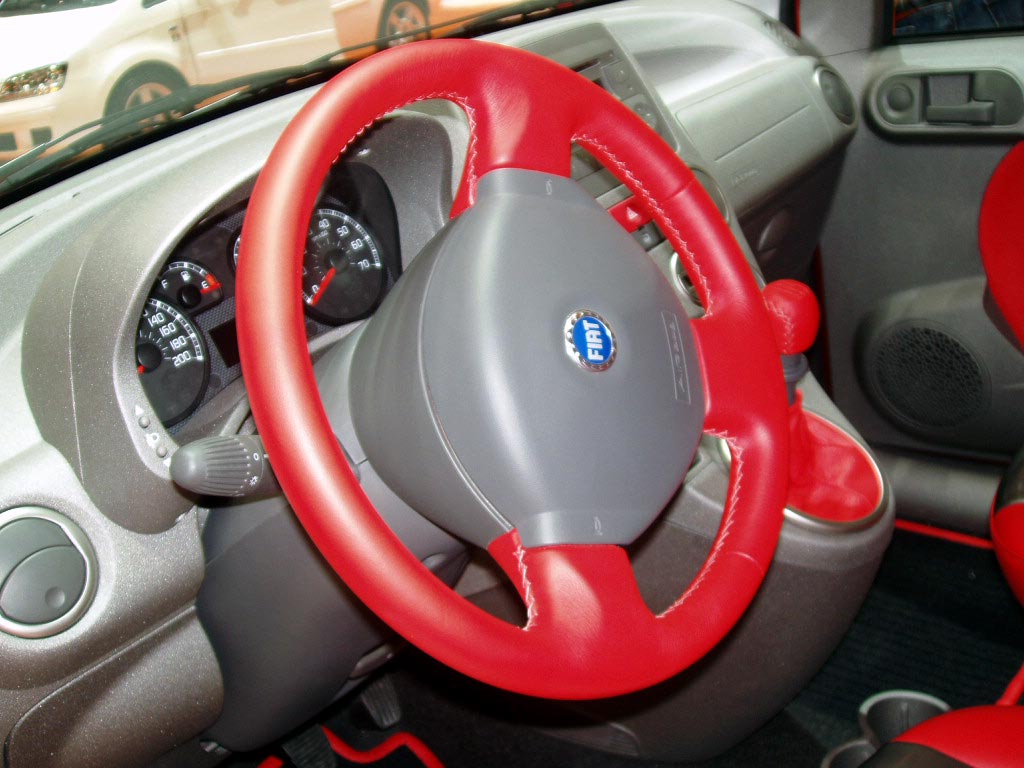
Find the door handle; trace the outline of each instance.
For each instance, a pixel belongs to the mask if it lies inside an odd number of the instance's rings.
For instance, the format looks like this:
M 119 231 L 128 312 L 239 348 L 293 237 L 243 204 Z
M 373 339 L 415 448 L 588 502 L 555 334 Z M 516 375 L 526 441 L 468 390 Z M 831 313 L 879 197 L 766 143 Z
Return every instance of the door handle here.
M 974 132 L 1018 135 L 1024 127 L 1024 89 L 1015 76 L 1006 71 L 988 68 L 939 70 L 923 69 L 897 70 L 882 76 L 873 86 L 868 99 L 868 110 L 875 123 L 887 133 L 913 135 L 966 135 Z
M 959 105 L 928 105 L 925 109 L 925 120 L 930 123 L 939 124 L 955 123 L 977 125 L 995 125 L 996 105 L 993 101 L 972 101 Z

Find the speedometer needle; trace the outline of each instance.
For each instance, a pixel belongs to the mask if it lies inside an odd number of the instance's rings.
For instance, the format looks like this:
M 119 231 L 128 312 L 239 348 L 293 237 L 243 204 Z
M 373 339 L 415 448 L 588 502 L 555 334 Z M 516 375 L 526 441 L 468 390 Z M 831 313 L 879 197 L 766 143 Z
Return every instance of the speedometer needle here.
M 320 284 L 319 289 L 316 294 L 314 294 L 310 302 L 310 306 L 316 306 L 336 274 L 336 270 L 333 266 L 325 275 Z

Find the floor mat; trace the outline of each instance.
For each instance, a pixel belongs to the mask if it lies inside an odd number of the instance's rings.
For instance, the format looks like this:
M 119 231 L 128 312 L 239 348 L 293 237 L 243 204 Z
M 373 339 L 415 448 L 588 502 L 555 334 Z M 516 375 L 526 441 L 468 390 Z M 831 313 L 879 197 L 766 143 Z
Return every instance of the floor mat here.
M 992 552 L 897 530 L 876 582 L 851 629 L 826 666 L 787 710 L 797 721 L 827 747 L 860 735 L 856 723 L 857 708 L 866 697 L 883 690 L 904 688 L 921 691 L 939 697 L 955 708 L 995 702 L 1024 659 L 1024 614 L 1005 582 Z
M 403 704 L 404 716 L 401 726 L 423 739 L 448 768 L 487 766 L 515 768 L 548 768 L 559 766 L 578 768 L 666 768 L 677 764 L 616 756 L 579 746 L 547 735 L 529 726 L 530 720 L 543 720 L 517 703 L 518 697 L 504 695 L 473 681 L 460 677 L 414 651 L 392 674 Z M 817 766 L 826 750 L 787 713 L 782 713 L 737 747 L 713 761 L 690 765 L 694 768 L 775 768 L 779 766 Z M 366 743 L 368 737 L 356 708 L 348 707 L 328 722 L 329 726 L 358 747 Z M 408 755 L 396 756 L 379 764 L 383 768 L 409 768 Z M 382 737 L 370 736 L 369 741 Z

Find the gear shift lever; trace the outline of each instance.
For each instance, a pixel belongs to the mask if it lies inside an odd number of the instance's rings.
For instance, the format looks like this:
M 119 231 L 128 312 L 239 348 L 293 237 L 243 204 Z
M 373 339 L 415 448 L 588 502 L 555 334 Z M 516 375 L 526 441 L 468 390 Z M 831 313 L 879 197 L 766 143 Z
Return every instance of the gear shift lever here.
M 780 351 L 790 404 L 796 401 L 796 385 L 808 371 L 808 362 L 804 353 L 811 347 L 818 332 L 820 315 L 817 299 L 809 287 L 795 280 L 783 279 L 768 284 L 763 291 L 764 300 L 769 312 L 776 343 Z
M 797 385 L 809 370 L 805 352 L 813 343 L 819 327 L 820 313 L 816 297 L 806 285 L 793 280 L 780 280 L 768 284 L 763 292 L 781 359 L 790 403 L 790 480 L 786 506 L 809 517 L 840 524 L 858 523 L 874 514 L 882 501 L 882 482 L 874 463 L 864 448 L 847 432 L 823 418 L 804 409 L 802 394 L 797 391 Z

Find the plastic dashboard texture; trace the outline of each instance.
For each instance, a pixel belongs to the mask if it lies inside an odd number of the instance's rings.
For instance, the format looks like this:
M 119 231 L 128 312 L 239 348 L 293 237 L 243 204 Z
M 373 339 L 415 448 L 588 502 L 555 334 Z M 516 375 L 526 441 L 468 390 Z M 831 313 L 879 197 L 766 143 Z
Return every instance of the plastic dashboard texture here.
M 0 509 L 35 504 L 58 511 L 81 528 L 97 553 L 98 583 L 94 603 L 79 623 L 54 637 L 31 641 L 0 634 L 0 653 L 6 661 L 0 680 L 0 728 L 6 735 L 26 712 L 51 694 L 71 703 L 85 690 L 111 723 L 118 711 L 124 728 L 133 729 L 130 700 L 122 697 L 129 677 L 143 675 L 138 684 L 173 716 L 158 725 L 180 743 L 214 722 L 222 709 L 223 687 L 219 664 L 192 607 L 205 574 L 201 514 L 193 500 L 174 492 L 147 433 L 172 447 L 172 439 L 151 414 L 148 431 L 139 425 L 136 405 L 147 415 L 134 365 L 135 325 L 146 293 L 173 247 L 197 222 L 242 200 L 275 138 L 307 94 L 247 110 L 244 136 L 211 123 L 167 145 L 159 144 L 81 176 L 47 199 L 11 207 L 4 215 L 5 278 L 15 274 L 25 292 L 4 295 L 3 390 L 9 412 L 0 443 Z M 451 201 L 452 162 L 464 145 L 458 122 L 441 115 L 404 114 L 376 131 L 369 146 L 377 169 L 387 180 L 402 218 L 402 252 L 415 253 L 443 222 Z M 145 660 L 127 665 L 115 681 L 101 660 L 135 643 L 149 648 Z M 238 425 L 237 408 L 221 410 L 200 420 L 210 432 Z M 169 621 L 187 625 L 188 646 L 161 641 L 161 625 Z M 96 721 L 83 717 L 78 730 L 67 734 L 68 742 L 85 740 Z M 109 502 L 108 478 L 123 489 L 125 497 Z M 55 255 L 47 270 L 32 268 L 42 252 Z M 37 754 L 20 765 L 43 766 L 49 758 Z M 190 691 L 207 690 L 211 683 L 217 695 L 193 697 Z M 27 756 L 30 742 L 23 742 L 17 754 Z M 329 642 L 345 643 L 344 630 Z M 93 266 L 100 274 L 79 278 Z M 131 400 L 119 400 L 126 390 L 135 394 Z M 107 747 L 116 750 L 119 739 L 109 739 Z
M 136 322 L 150 284 L 177 242 L 202 218 L 242 200 L 280 131 L 310 94 L 299 93 L 219 119 L 109 162 L 0 211 L 0 395 L 6 408 L 0 429 L 0 510 L 33 503 L 59 511 L 82 529 L 95 550 L 100 575 L 93 605 L 77 625 L 56 636 L 35 641 L 0 635 L 0 733 L 9 734 L 23 715 L 44 700 L 75 707 L 75 695 L 110 704 L 103 717 L 128 714 L 129 705 L 116 694 L 123 677 L 98 661 L 122 657 L 129 647 L 147 649 L 142 658 L 161 662 L 124 667 L 139 678 L 141 691 L 174 710 L 184 690 L 214 690 L 194 701 L 188 714 L 169 724 L 177 742 L 196 735 L 221 712 L 219 668 L 192 609 L 206 569 L 200 537 L 205 513 L 171 486 L 158 447 L 173 451 L 177 441 L 159 426 L 139 426 L 148 409 L 132 363 Z M 503 33 L 498 40 L 525 47 L 582 25 L 602 24 L 640 75 L 681 157 L 719 182 L 731 204 L 730 223 L 753 264 L 735 213 L 750 210 L 841 148 L 852 130 L 835 119 L 813 84 L 816 57 L 771 34 L 761 15 L 733 3 L 651 0 L 592 9 Z M 402 253 L 415 254 L 443 223 L 460 173 L 466 138 L 464 127 L 449 111 L 407 115 L 375 132 L 377 169 L 389 184 L 399 213 Z M 768 162 L 770 143 L 765 145 L 755 183 L 740 183 L 728 174 L 725 159 L 705 152 L 710 115 L 741 123 L 747 109 L 736 86 L 754 81 L 804 95 L 811 121 L 770 127 L 767 134 L 807 151 L 787 154 L 785 163 Z M 211 432 L 238 427 L 237 408 L 220 402 L 197 413 L 197 428 Z M 21 765 L 43 765 L 42 757 L 24 740 L 17 753 Z M 88 720 L 66 738 L 90 740 Z M 111 764 L 128 764 L 128 755 L 108 755 Z

